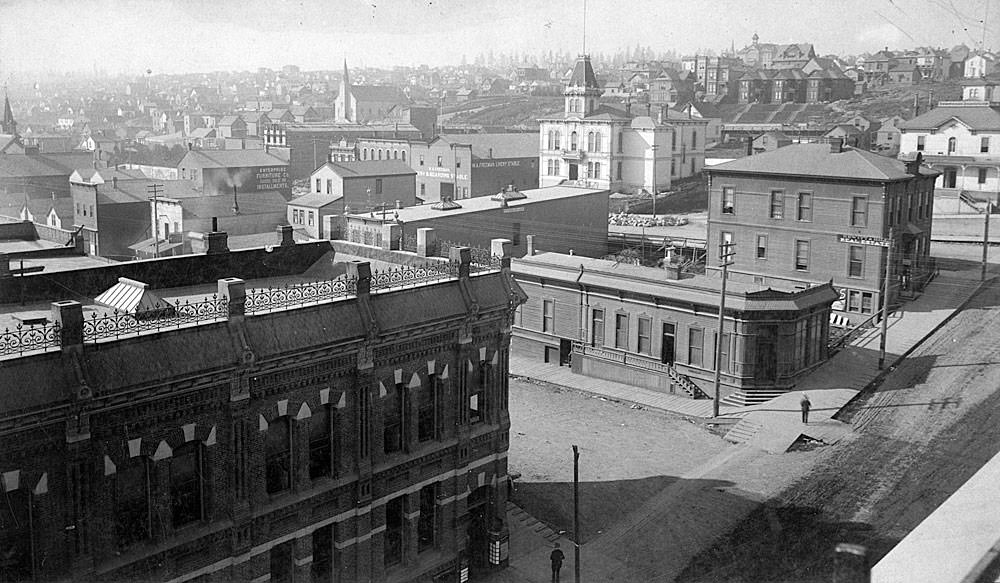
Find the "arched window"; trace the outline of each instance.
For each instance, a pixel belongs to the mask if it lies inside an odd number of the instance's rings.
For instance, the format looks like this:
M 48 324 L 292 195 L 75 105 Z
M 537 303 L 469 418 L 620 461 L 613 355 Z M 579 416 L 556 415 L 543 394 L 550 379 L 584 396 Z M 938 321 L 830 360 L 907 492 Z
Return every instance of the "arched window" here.
M 556 133 L 552 130 L 549 130 L 547 136 L 547 149 L 551 150 L 552 149 L 554 148 L 554 133 Z
M 123 549 L 137 542 L 147 539 L 150 534 L 150 492 L 151 480 L 149 459 L 145 457 L 137 457 L 129 460 L 127 464 L 118 468 L 115 477 L 115 527 L 119 548 Z
M 594 152 L 602 152 L 602 134 L 598 131 L 595 135 L 595 145 Z
M 555 160 L 555 175 L 561 175 L 561 163 L 559 159 Z
M 623 136 L 623 132 L 619 132 L 618 137 L 618 152 L 623 152 L 624 142 Z
M 577 150 L 578 146 L 578 140 L 577 131 L 572 131 L 570 138 L 570 150 Z
M 551 176 L 554 175 L 554 161 L 550 159 L 550 160 L 547 161 L 546 170 L 547 168 L 547 175 Z
M 595 162 L 594 164 L 594 168 L 593 177 L 597 179 L 601 179 L 601 163 L 599 162 Z
M 309 420 L 309 473 L 311 480 L 331 475 L 332 465 L 332 431 L 330 410 L 329 406 L 323 406 L 314 412 Z
M 401 160 L 404 162 L 406 162 L 406 152 L 405 150 L 401 152 Z
M 382 160 L 383 157 L 383 153 L 382 149 L 378 149 L 378 160 Z
M 289 489 L 291 485 L 291 445 L 290 424 L 286 416 L 275 419 L 269 426 L 265 437 L 266 489 L 268 494 L 273 494 Z
M 399 154 L 398 150 L 393 150 L 393 158 L 394 160 L 398 160 L 399 156 L 398 154 Z
M 192 441 L 174 451 L 170 463 L 170 486 L 172 517 L 173 527 L 177 528 L 204 518 L 203 493 L 204 478 L 203 473 L 202 447 L 200 442 Z
M 587 151 L 594 152 L 595 141 L 594 136 L 594 132 L 589 132 L 587 138 Z
M 948 153 L 954 153 L 956 150 L 956 138 L 954 137 L 950 137 L 948 141 Z
M 692 148 L 697 148 L 697 132 L 696 130 L 692 130 Z
M 557 149 L 561 149 L 561 131 L 559 130 L 555 130 L 555 144 L 554 149 L 559 150 Z
M 368 149 L 362 149 L 362 159 L 364 160 L 368 160 Z

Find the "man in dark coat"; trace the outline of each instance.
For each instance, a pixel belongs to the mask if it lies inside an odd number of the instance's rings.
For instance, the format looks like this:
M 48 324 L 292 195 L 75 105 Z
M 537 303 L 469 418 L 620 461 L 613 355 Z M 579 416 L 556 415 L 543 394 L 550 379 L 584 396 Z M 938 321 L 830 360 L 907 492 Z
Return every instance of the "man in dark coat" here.
M 559 547 L 559 543 L 555 543 L 554 548 L 550 555 L 552 573 L 552 577 L 551 579 L 552 583 L 559 583 L 560 579 L 560 571 L 564 558 L 564 554 Z
M 809 412 L 811 407 L 811 403 L 809 399 L 807 394 L 803 394 L 802 398 L 800 402 L 802 415 L 802 424 L 808 424 L 808 420 Z

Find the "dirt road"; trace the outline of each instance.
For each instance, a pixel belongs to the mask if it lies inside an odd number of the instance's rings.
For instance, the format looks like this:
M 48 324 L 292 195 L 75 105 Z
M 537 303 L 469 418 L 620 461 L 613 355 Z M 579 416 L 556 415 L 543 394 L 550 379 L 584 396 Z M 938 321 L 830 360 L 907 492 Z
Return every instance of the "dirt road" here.
M 833 564 L 832 549 L 839 541 L 866 544 L 873 564 L 1000 450 L 1000 362 L 996 349 L 1000 338 L 1000 285 L 995 283 L 974 298 L 970 306 L 920 346 L 873 394 L 845 412 L 844 420 L 852 422 L 855 433 L 848 439 L 823 451 L 808 474 L 755 511 L 726 536 L 691 562 L 677 581 L 829 581 Z

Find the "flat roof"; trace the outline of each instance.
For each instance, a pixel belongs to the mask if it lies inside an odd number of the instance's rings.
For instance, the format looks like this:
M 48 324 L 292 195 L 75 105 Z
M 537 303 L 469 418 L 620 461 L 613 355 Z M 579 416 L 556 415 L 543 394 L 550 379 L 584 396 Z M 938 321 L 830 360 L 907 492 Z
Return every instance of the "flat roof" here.
M 405 222 L 410 222 L 454 216 L 501 208 L 500 203 L 487 196 L 482 196 L 454 201 L 462 207 L 450 210 L 438 210 L 427 204 L 403 208 L 394 211 L 395 218 Z M 562 185 L 521 191 L 527 198 L 508 201 L 508 207 L 514 208 L 531 204 L 605 193 L 609 193 L 608 190 L 571 186 L 560 186 Z M 357 214 L 351 216 L 371 219 L 367 214 Z
M 620 263 L 612 260 L 596 259 L 582 256 L 548 252 L 512 260 L 512 270 L 515 276 L 525 275 L 552 280 L 570 281 L 576 284 L 590 285 L 615 290 L 624 290 L 652 296 L 669 297 L 674 300 L 709 305 L 717 305 L 722 282 L 721 275 L 698 275 L 681 279 L 667 279 L 663 269 Z M 839 297 L 830 284 L 819 284 L 808 287 L 796 287 L 788 283 L 764 285 L 730 279 L 727 284 L 727 310 L 791 310 L 813 305 L 825 299 L 831 302 Z M 820 297 L 810 297 L 820 292 Z

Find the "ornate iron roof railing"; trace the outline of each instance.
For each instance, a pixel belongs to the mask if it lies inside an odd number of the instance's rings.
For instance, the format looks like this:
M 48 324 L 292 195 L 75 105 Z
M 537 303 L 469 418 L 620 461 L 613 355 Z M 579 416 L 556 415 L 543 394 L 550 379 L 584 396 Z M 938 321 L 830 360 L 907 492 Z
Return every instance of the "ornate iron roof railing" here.
M 106 339 L 139 334 L 143 332 L 163 330 L 180 327 L 184 325 L 220 320 L 228 318 L 228 300 L 214 295 L 198 302 L 176 300 L 172 305 L 168 302 L 156 305 L 151 309 L 138 314 L 122 313 L 117 310 L 101 315 L 97 312 L 92 312 L 90 318 L 85 318 L 83 324 L 83 342 L 95 342 Z
M 317 303 L 323 301 L 357 295 L 357 280 L 353 278 L 339 278 L 337 279 L 320 281 L 304 284 L 297 284 L 279 288 L 262 288 L 250 289 L 246 291 L 245 313 L 250 314 L 285 309 L 291 307 L 300 306 Z
M 0 333 L 0 357 L 21 355 L 27 352 L 48 350 L 59 346 L 60 328 L 58 322 L 52 324 L 40 325 L 26 325 L 19 323 L 14 330 L 6 329 Z

